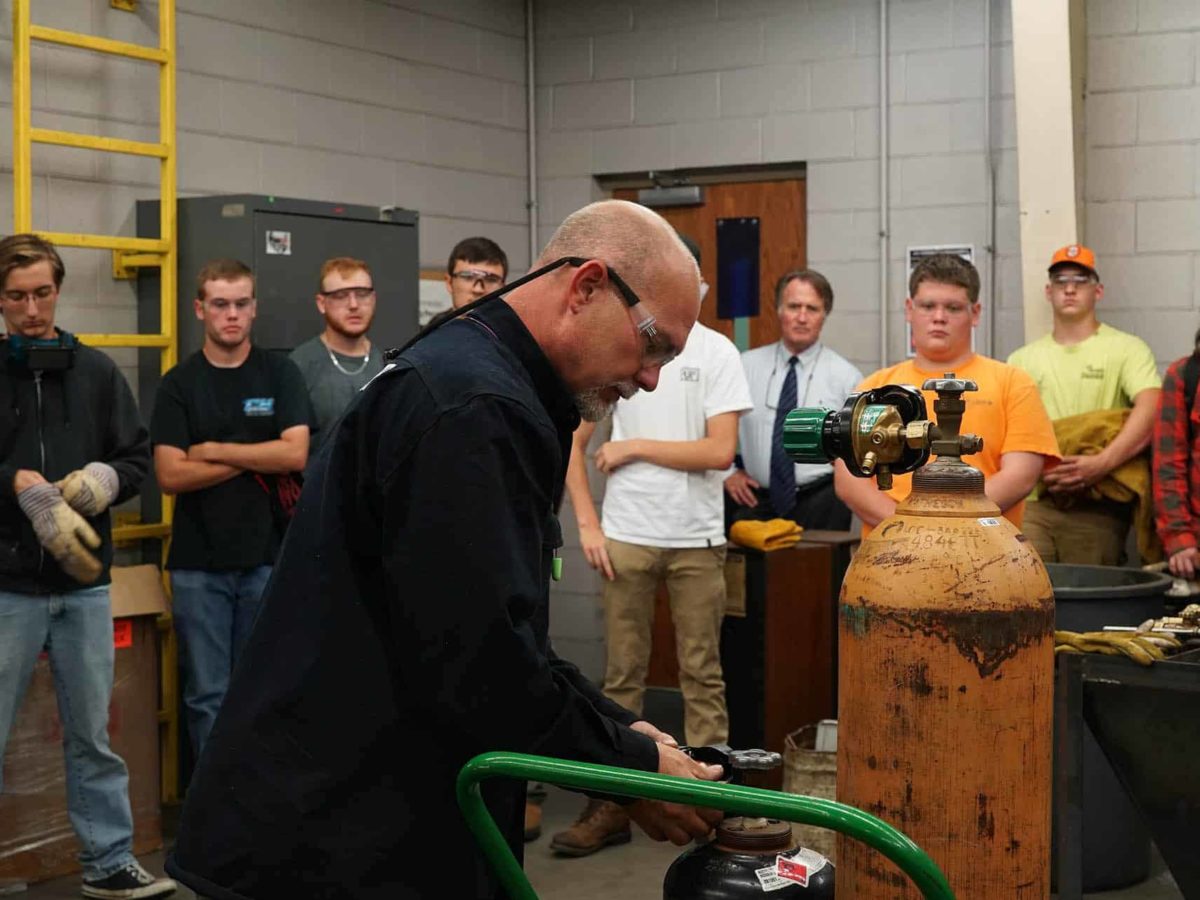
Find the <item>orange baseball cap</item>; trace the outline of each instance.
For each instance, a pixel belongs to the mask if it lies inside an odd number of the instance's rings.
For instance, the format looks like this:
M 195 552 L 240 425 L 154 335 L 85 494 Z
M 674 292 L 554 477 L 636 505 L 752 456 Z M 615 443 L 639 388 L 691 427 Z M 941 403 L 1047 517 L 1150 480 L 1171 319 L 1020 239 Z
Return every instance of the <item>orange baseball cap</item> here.
M 1073 264 L 1089 270 L 1098 276 L 1094 251 L 1084 246 L 1077 244 L 1070 244 L 1058 249 L 1053 255 L 1048 269 L 1052 272 L 1055 267 L 1061 264 Z

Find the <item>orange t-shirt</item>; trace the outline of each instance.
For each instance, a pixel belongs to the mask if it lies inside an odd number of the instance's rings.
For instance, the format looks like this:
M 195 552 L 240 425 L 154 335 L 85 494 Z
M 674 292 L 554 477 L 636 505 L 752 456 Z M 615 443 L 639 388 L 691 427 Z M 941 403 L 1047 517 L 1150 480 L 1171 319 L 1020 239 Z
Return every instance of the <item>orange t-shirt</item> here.
M 980 390 L 962 395 L 967 404 L 960 431 L 981 436 L 984 442 L 983 451 L 963 458 L 967 463 L 980 470 L 986 478 L 999 471 L 1002 454 L 1010 452 L 1033 452 L 1058 460 L 1060 455 L 1052 423 L 1042 403 L 1035 383 L 1027 373 L 1013 366 L 976 354 L 966 363 L 954 368 L 956 377 L 975 381 Z M 877 371 L 863 380 L 856 391 L 891 384 L 911 384 L 919 387 L 926 379 L 943 377 L 946 370 L 931 371 L 918 368 L 911 359 L 894 366 Z M 894 475 L 893 488 L 886 493 L 898 502 L 906 498 L 911 491 L 912 474 Z M 1023 499 L 1007 510 L 1003 515 L 1019 528 L 1021 524 L 1025 503 Z M 929 416 L 933 418 L 936 393 L 924 390 Z M 871 527 L 863 525 L 863 537 L 870 533 Z

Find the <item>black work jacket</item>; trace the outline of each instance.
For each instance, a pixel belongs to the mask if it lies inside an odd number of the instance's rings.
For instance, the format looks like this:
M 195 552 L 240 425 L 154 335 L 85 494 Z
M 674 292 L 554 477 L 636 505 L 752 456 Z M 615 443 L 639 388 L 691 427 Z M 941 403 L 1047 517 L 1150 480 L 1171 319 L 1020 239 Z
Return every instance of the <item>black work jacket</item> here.
M 499 891 L 455 804 L 454 779 L 465 761 L 485 750 L 511 750 L 656 771 L 658 753 L 652 741 L 627 727 L 636 717 L 603 698 L 573 665 L 556 658 L 547 643 L 548 593 L 552 551 L 561 542 L 556 517 L 577 413 L 570 396 L 530 334 L 506 302 L 494 301 L 424 338 L 367 386 L 329 436 L 312 466 L 255 628 L 191 783 L 169 873 L 210 898 L 334 897 L 357 898 L 494 897 Z M 484 796 L 514 853 L 521 854 L 524 783 L 502 781 L 485 784 Z
M 81 345 L 77 347 L 71 369 L 36 373 L 12 361 L 6 339 L 0 341 L 0 590 L 32 594 L 65 592 L 85 587 L 65 573 L 42 547 L 13 493 L 13 479 L 18 469 L 36 470 L 52 483 L 93 461 L 108 463 L 118 475 L 118 493 L 113 505 L 135 495 L 149 469 L 151 453 L 148 433 L 140 417 L 131 390 L 116 364 L 101 351 Z M 94 552 L 104 567 L 95 584 L 109 584 L 112 555 L 110 514 L 107 510 L 88 520 L 103 542 Z

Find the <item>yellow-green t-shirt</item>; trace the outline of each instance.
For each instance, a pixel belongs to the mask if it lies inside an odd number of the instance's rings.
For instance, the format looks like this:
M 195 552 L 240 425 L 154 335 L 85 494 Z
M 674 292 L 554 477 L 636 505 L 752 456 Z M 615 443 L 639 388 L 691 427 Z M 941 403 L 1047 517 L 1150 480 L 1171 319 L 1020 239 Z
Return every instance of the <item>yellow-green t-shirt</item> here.
M 1060 345 L 1048 334 L 1018 349 L 1008 357 L 1008 363 L 1025 371 L 1033 378 L 1048 414 L 1054 420 L 1097 410 L 1132 408 L 1134 398 L 1143 390 L 1161 388 L 1161 382 L 1153 354 L 1147 344 L 1139 338 L 1101 323 L 1096 333 L 1078 344 Z

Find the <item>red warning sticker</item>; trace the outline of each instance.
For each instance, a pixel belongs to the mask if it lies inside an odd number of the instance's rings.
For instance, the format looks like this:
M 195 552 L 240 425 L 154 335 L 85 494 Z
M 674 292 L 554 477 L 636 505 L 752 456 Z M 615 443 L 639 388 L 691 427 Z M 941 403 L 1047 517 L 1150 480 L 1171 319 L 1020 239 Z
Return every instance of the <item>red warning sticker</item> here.
M 805 848 L 801 848 L 789 854 L 777 856 L 774 874 L 780 878 L 807 887 L 810 879 L 828 865 L 828 859 L 816 851 Z
M 133 632 L 132 628 L 133 624 L 131 619 L 118 619 L 113 621 L 114 641 L 114 648 L 119 649 L 128 648 L 132 646 L 133 642 Z
M 807 886 L 809 874 L 808 866 L 804 862 L 790 859 L 784 856 L 778 856 L 776 862 L 776 870 L 775 874 L 779 877 L 792 881 L 802 886 Z

